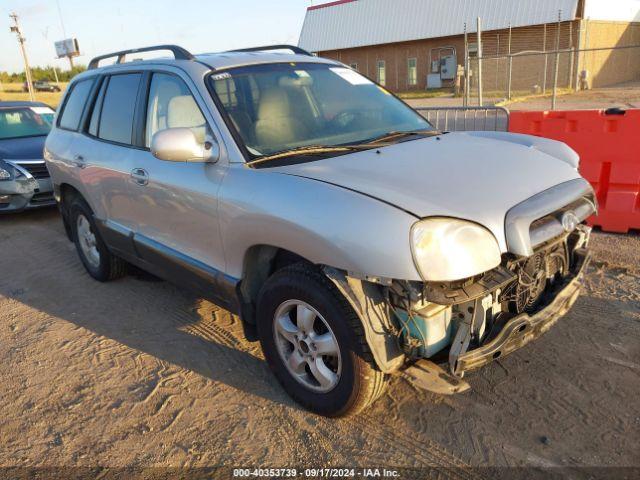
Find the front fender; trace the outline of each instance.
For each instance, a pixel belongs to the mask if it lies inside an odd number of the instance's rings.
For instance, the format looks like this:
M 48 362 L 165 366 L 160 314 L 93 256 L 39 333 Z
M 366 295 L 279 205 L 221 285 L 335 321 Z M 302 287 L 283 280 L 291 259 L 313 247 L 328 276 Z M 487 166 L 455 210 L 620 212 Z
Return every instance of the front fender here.
M 244 254 L 254 245 L 270 245 L 288 250 L 314 263 L 330 266 L 357 275 L 407 280 L 421 280 L 412 258 L 410 244 L 410 228 L 417 218 L 404 211 L 380 201 L 346 189 L 319 181 L 272 172 L 267 169 L 256 170 L 241 166 L 231 166 L 220 191 L 219 206 L 220 229 L 225 253 L 227 274 L 242 279 Z

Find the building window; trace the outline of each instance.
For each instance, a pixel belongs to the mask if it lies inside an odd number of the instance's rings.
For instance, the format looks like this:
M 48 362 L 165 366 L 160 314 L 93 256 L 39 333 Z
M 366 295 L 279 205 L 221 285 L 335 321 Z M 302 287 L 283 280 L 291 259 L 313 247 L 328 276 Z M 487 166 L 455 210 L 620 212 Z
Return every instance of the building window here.
M 417 59 L 415 58 L 409 58 L 408 61 L 408 85 L 413 86 L 417 85 Z
M 353 70 L 358 71 L 358 63 L 354 62 L 355 63 L 351 63 L 350 66 Z
M 386 85 L 386 65 L 384 60 L 379 60 L 377 63 L 377 80 L 379 84 L 383 86 Z

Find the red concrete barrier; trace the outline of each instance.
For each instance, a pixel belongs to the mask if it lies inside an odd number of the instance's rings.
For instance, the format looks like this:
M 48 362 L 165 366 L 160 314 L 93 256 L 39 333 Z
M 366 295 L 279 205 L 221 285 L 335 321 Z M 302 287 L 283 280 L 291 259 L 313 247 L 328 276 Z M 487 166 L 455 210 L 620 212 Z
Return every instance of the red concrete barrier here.
M 535 112 L 510 112 L 510 132 L 528 134 L 563 141 L 573 148 L 581 157 L 580 172 L 593 186 L 596 191 L 600 209 L 599 216 L 588 219 L 590 224 L 599 226 L 605 231 L 625 233 L 632 229 L 640 229 L 640 110 L 612 110 L 604 111 L 595 110 L 589 111 Z

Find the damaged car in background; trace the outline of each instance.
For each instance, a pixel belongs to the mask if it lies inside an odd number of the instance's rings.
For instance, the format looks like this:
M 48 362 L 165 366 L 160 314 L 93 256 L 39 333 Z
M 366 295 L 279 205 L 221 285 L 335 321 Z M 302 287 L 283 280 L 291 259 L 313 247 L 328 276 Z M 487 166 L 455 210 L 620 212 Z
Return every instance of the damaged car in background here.
M 14 213 L 24 210 L 56 205 L 51 180 L 43 156 L 43 151 L 46 137 L 50 130 L 55 112 L 48 105 L 37 102 L 18 102 L 0 102 L 0 213 Z
M 581 275 L 588 261 L 589 228 L 583 222 L 598 210 L 593 189 L 578 173 L 578 154 L 562 143 L 534 137 L 491 132 L 448 133 L 435 130 L 425 119 L 382 87 L 339 62 L 315 57 L 296 47 L 278 46 L 194 56 L 179 46 L 163 46 L 112 53 L 92 60 L 88 71 L 73 79 L 44 152 L 65 226 L 88 273 L 100 282 L 119 278 L 130 263 L 194 291 L 241 317 L 247 338 L 260 341 L 269 366 L 286 391 L 298 402 L 321 415 L 340 416 L 358 413 L 382 394 L 391 374 L 400 374 L 421 388 L 449 395 L 469 388 L 463 376 L 537 339 L 567 312 L 579 295 Z M 125 62 L 127 54 L 167 49 L 175 58 Z M 118 58 L 115 65 L 99 67 L 100 60 Z

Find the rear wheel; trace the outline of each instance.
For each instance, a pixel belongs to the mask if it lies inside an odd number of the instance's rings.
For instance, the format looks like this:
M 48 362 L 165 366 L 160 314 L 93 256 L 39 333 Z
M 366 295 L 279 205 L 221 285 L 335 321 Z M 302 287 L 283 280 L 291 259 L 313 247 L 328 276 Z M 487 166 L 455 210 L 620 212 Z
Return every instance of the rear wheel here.
M 264 285 L 258 301 L 258 331 L 265 358 L 277 378 L 289 395 L 308 409 L 322 415 L 334 417 L 356 414 L 368 406 L 381 395 L 386 384 L 386 375 L 377 369 L 366 341 L 360 320 L 336 287 L 317 268 L 304 264 L 297 264 L 278 271 Z
M 127 274 L 127 263 L 110 252 L 101 237 L 97 228 L 93 214 L 89 206 L 79 198 L 74 200 L 70 208 L 70 226 L 72 230 L 73 239 L 79 256 L 87 272 L 95 279 L 103 282 L 116 279 Z

